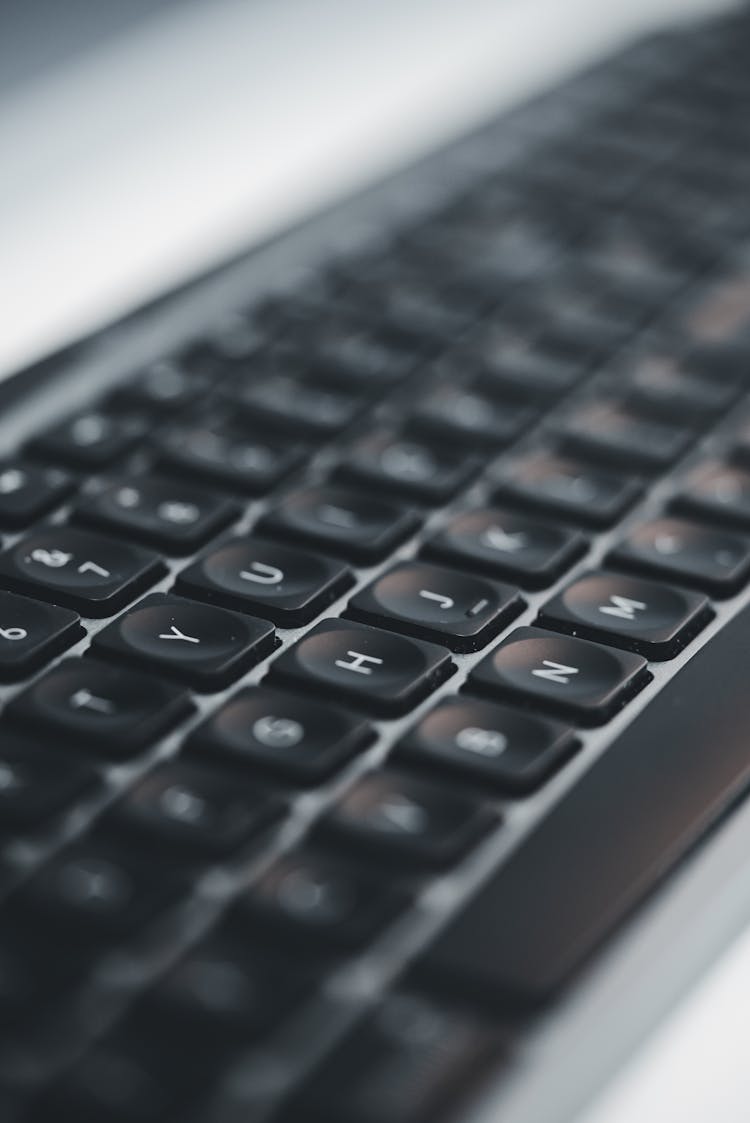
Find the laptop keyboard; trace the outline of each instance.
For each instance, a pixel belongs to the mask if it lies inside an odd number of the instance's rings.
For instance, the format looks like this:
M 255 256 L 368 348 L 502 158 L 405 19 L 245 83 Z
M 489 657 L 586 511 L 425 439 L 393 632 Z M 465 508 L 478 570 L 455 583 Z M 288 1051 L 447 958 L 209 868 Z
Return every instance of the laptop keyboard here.
M 742 789 L 750 759 L 730 732 L 724 756 L 704 752 L 714 718 L 741 730 L 750 718 L 737 650 L 748 608 L 702 643 L 718 612 L 750 583 L 750 276 L 748 19 L 739 16 L 644 42 L 472 138 L 469 182 L 355 256 L 337 255 L 288 292 L 270 292 L 234 314 L 232 330 L 194 338 L 30 437 L 0 464 L 0 676 L 6 701 L 0 719 L 0 1108 L 8 1123 L 434 1123 L 490 1070 L 500 1074 L 533 1026 L 532 1012 L 555 997 L 631 910 Z M 517 809 L 551 785 L 548 812 L 519 837 Z M 534 143 L 503 163 L 494 148 L 518 135 Z M 662 669 L 692 647 L 695 658 L 671 676 Z

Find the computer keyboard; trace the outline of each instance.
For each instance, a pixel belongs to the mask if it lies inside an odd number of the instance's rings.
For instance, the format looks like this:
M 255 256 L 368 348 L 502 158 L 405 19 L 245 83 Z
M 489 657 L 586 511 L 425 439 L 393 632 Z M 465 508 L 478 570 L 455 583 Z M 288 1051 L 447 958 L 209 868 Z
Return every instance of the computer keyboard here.
M 646 40 L 376 189 L 408 217 L 376 222 L 354 252 L 333 242 L 311 267 L 301 247 L 292 285 L 239 292 L 214 322 L 132 367 L 126 345 L 140 318 L 97 344 L 124 357 L 115 377 L 96 375 L 88 400 L 36 413 L 47 390 L 36 387 L 22 435 L 0 463 L 0 834 L 0 1115 L 17 1123 L 438 1123 L 492 1072 L 499 1080 L 535 1024 L 634 910 L 742 793 L 750 777 L 746 648 L 750 570 L 750 158 L 750 18 L 742 14 Z M 169 310 L 144 312 L 150 326 Z

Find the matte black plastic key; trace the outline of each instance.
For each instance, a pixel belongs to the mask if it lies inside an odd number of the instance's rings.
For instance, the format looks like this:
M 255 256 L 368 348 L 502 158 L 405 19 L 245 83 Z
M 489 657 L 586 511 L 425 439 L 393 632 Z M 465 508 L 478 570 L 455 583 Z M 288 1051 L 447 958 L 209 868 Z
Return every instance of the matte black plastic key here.
M 186 422 L 182 425 L 173 425 L 166 431 L 157 435 L 157 456 L 162 470 L 176 474 L 186 474 L 208 484 L 215 484 L 243 494 L 260 495 L 269 491 L 301 464 L 307 455 L 307 449 L 295 442 L 282 443 L 245 426 L 224 422 L 203 424 Z
M 422 432 L 432 439 L 472 448 L 498 449 L 514 440 L 535 418 L 535 412 L 527 406 L 507 400 L 502 401 L 471 386 L 459 387 L 448 386 L 437 389 L 423 402 L 407 420 L 408 427 L 416 432 Z
M 588 573 L 571 584 L 540 609 L 539 621 L 543 626 L 635 651 L 651 659 L 669 659 L 685 646 L 712 617 L 707 598 L 703 595 L 641 578 L 604 571 Z
M 21 737 L 5 725 L 0 731 L 0 830 L 4 833 L 25 832 L 43 826 L 51 817 L 70 809 L 97 786 L 94 771 L 85 763 L 49 747 L 41 747 L 34 737 Z
M 96 470 L 110 465 L 130 451 L 146 434 L 148 427 L 144 419 L 138 416 L 124 416 L 92 411 L 59 423 L 31 440 L 25 449 L 32 455 L 77 469 Z
M 641 490 L 640 483 L 629 477 L 621 476 L 546 452 L 536 452 L 505 465 L 496 488 L 496 495 L 500 500 L 519 505 L 525 510 L 529 507 L 567 518 L 587 526 L 606 527 L 618 520 L 635 501 Z
M 52 605 L 44 604 L 16 594 L 0 591 L 0 681 L 16 681 L 42 666 L 45 662 L 71 646 L 85 634 L 77 614 L 69 610 Z
M 702 590 L 718 598 L 730 596 L 741 588 L 750 576 L 750 536 L 707 526 L 677 518 L 663 518 L 638 525 L 613 551 L 608 560 L 620 567 L 666 577 L 677 582 Z
M 577 411 L 555 427 L 565 447 L 601 462 L 624 466 L 631 470 L 653 471 L 665 468 L 681 455 L 695 436 L 690 429 L 639 415 L 636 409 L 614 400 L 605 400 L 581 405 Z
M 750 531 L 750 471 L 717 461 L 711 461 L 703 464 L 688 476 L 671 502 L 670 507 L 675 512 Z
M 348 567 L 342 562 L 260 538 L 249 537 L 232 539 L 206 554 L 180 573 L 175 587 L 180 593 L 224 605 L 239 611 L 255 613 L 283 627 L 292 627 L 309 623 L 353 583 L 353 577 Z
M 339 619 L 329 619 L 321 622 L 272 664 L 271 674 L 274 679 L 317 693 L 331 696 L 340 703 L 357 707 L 375 715 L 394 716 L 405 713 L 451 674 L 454 668 L 446 649 L 430 643 Z
M 362 622 L 443 644 L 457 652 L 475 651 L 485 645 L 511 620 L 521 612 L 524 603 L 515 589 L 474 576 L 423 563 L 405 562 L 389 570 L 369 586 L 360 591 L 349 603 L 347 615 Z
M 5 460 L 0 463 L 0 526 L 16 529 L 24 528 L 59 505 L 75 488 L 75 479 L 58 468 L 48 468 L 18 460 Z
M 470 677 L 470 687 L 496 700 L 516 700 L 528 706 L 537 706 L 585 725 L 603 724 L 649 680 L 645 659 L 632 653 L 616 651 L 582 639 L 558 635 L 533 627 L 523 627 L 514 631 L 475 667 Z
M 571 529 L 540 523 L 515 512 L 494 508 L 487 508 L 459 514 L 424 544 L 422 555 L 485 573 L 489 576 L 518 582 L 521 586 L 532 589 L 541 588 L 552 583 L 585 552 L 587 541 L 581 533 Z
M 174 677 L 199 691 L 214 691 L 223 688 L 271 651 L 274 645 L 274 629 L 271 623 L 210 605 L 201 604 L 168 594 L 153 594 L 140 602 L 94 637 L 93 648 L 98 655 L 124 660 L 141 669 L 149 665 L 167 677 Z
M 236 517 L 239 512 L 238 504 L 189 484 L 158 477 L 138 477 L 123 480 L 108 487 L 104 491 L 81 502 L 75 512 L 75 518 L 80 522 L 154 546 L 168 554 L 181 555 L 193 552 Z
M 240 691 L 227 701 L 191 734 L 186 750 L 207 761 L 215 759 L 246 767 L 249 775 L 255 770 L 268 773 L 284 781 L 303 786 L 319 783 L 343 765 L 373 739 L 373 732 L 367 722 L 360 717 L 311 700 L 261 686 Z
M 153 553 L 135 546 L 93 533 L 65 526 L 57 526 L 28 534 L 0 555 L 0 585 L 22 593 L 74 609 L 84 616 L 103 617 L 115 613 L 156 581 L 165 571 L 162 563 Z
M 434 942 L 421 963 L 435 981 L 488 1001 L 532 1003 L 548 998 L 580 968 L 597 946 L 642 902 L 747 790 L 750 783 L 750 746 L 747 735 L 750 712 L 746 658 L 750 608 L 746 608 L 691 659 L 589 769 Z
M 177 412 L 194 403 L 207 389 L 207 381 L 199 375 L 181 367 L 177 361 L 161 360 L 125 382 L 112 393 L 107 402 L 117 407 L 173 416 Z
M 384 489 L 409 499 L 429 504 L 437 504 L 448 500 L 466 485 L 479 470 L 481 463 L 477 458 L 449 448 L 432 446 L 409 436 L 386 433 L 368 437 L 359 442 L 341 462 L 336 472 L 341 479 L 367 485 L 378 491 Z
M 282 432 L 297 433 L 311 440 L 322 439 L 332 436 L 348 426 L 362 410 L 364 403 L 360 397 L 324 387 L 280 373 L 275 373 L 268 379 L 253 378 L 233 392 L 237 406 L 260 423 Z

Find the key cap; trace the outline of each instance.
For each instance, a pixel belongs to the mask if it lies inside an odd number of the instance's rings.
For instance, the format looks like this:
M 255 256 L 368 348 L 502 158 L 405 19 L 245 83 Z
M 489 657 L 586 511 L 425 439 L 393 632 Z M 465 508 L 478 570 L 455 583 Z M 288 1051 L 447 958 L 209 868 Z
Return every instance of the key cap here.
M 449 441 L 451 446 L 460 445 L 474 449 L 479 448 L 496 449 L 511 442 L 534 421 L 534 411 L 519 404 L 508 401 L 499 401 L 473 387 L 444 386 L 438 389 L 419 405 L 407 422 L 409 428 L 437 441 Z
M 570 729 L 558 723 L 503 706 L 467 698 L 450 698 L 437 705 L 397 746 L 395 761 L 404 760 L 433 772 L 441 768 L 458 777 L 511 794 L 522 794 L 536 789 L 573 754 L 578 746 Z
M 109 823 L 125 829 L 130 840 L 141 841 L 147 848 L 153 845 L 207 859 L 222 857 L 241 847 L 273 823 L 281 813 L 281 804 L 246 783 L 238 784 L 236 774 L 219 770 L 196 761 L 161 764 L 137 783 L 115 807 Z
M 620 404 L 616 399 L 591 402 L 581 406 L 555 428 L 560 433 L 564 447 L 606 463 L 618 464 L 633 470 L 651 471 L 665 468 L 683 453 L 694 438 L 692 430 L 640 416 L 633 409 Z
M 728 408 L 736 398 L 740 387 L 730 381 L 705 378 L 690 369 L 689 361 L 665 349 L 650 352 L 626 365 L 622 375 L 628 382 L 627 396 L 643 410 L 648 410 L 656 416 L 670 418 L 684 418 L 695 424 L 707 423 L 715 416 Z
M 745 530 L 750 529 L 750 472 L 713 460 L 703 464 L 695 471 L 690 474 L 678 493 L 670 503 L 670 510 L 710 521 L 738 527 Z
M 267 436 L 252 433 L 247 427 L 218 422 L 209 425 L 187 424 L 172 427 L 164 433 L 158 434 L 158 460 L 163 468 L 176 474 L 186 474 L 209 483 L 213 482 L 244 494 L 261 495 L 271 490 L 303 462 L 307 454 L 299 445 L 270 441 Z
M 464 354 L 480 366 L 480 385 L 490 393 L 504 396 L 510 392 L 537 402 L 565 393 L 586 374 L 586 368 L 538 332 L 514 332 L 504 327 L 489 327 L 485 333 L 465 341 Z
M 267 622 L 212 606 L 204 605 L 167 594 L 153 594 L 143 600 L 94 637 L 93 648 L 98 655 L 124 660 L 140 668 L 149 665 L 169 677 L 173 677 L 200 691 L 214 691 L 223 688 L 270 652 L 274 646 L 274 628 Z
M 750 537 L 707 527 L 677 518 L 664 518 L 640 524 L 612 551 L 609 561 L 628 569 L 662 576 L 699 589 L 719 598 L 731 595 L 741 588 L 750 574 Z
M 154 678 L 102 664 L 90 659 L 68 659 L 57 665 L 38 679 L 9 703 L 6 713 L 16 721 L 50 734 L 66 747 L 88 746 L 105 759 L 123 759 L 141 751 L 189 714 L 191 706 L 184 693 Z
M 638 655 L 613 650 L 585 640 L 554 635 L 534 626 L 515 630 L 475 667 L 470 676 L 470 687 L 494 699 L 514 699 L 530 706 L 537 706 L 587 726 L 603 724 L 650 680 L 645 659 Z
M 746 687 L 746 655 L 750 610 L 745 608 L 684 666 L 625 731 L 614 741 L 447 927 L 424 956 L 422 969 L 444 986 L 455 986 L 486 1001 L 532 1003 L 545 1000 L 571 977 L 597 947 L 645 899 L 748 788 L 750 749 L 746 733 L 750 716 L 750 699 Z
M 74 490 L 75 482 L 71 476 L 56 468 L 47 468 L 17 460 L 2 460 L 0 464 L 0 525 L 12 529 L 22 529 L 54 509 Z
M 263 686 L 240 691 L 230 699 L 191 735 L 186 750 L 205 760 L 216 758 L 272 774 L 282 780 L 303 786 L 316 784 L 326 779 L 372 741 L 373 731 L 363 719 L 339 710 Z
M 34 739 L 20 737 L 6 726 L 0 732 L 0 830 L 11 833 L 36 829 L 57 814 L 72 808 L 75 803 L 89 794 L 96 786 L 95 775 L 86 764 L 63 755 L 59 751 L 38 746 Z
M 524 605 L 516 590 L 476 577 L 422 563 L 407 562 L 394 567 L 357 594 L 349 603 L 346 615 L 363 622 L 445 645 L 455 652 L 475 651 L 485 645 L 511 620 L 520 613 Z
M 270 673 L 281 681 L 317 693 L 331 695 L 342 704 L 360 707 L 376 715 L 396 716 L 409 710 L 453 672 L 453 665 L 446 650 L 424 641 L 399 636 L 359 624 L 336 619 L 329 619 L 321 622 L 274 662 Z
M 126 543 L 65 526 L 60 526 L 30 533 L 0 555 L 0 583 L 13 590 L 73 609 L 88 617 L 102 617 L 110 615 L 122 608 L 163 575 L 165 568 L 154 554 Z
M 496 578 L 513 580 L 527 588 L 542 588 L 552 583 L 586 551 L 587 541 L 578 531 L 537 523 L 507 509 L 490 508 L 470 511 L 456 516 L 425 543 L 422 552 L 427 558 L 443 561 L 481 572 Z
M 259 929 L 266 928 L 274 939 L 287 940 L 293 949 L 302 946 L 314 950 L 358 947 L 372 939 L 407 906 L 406 896 L 342 860 L 313 850 L 300 850 L 283 856 L 270 867 L 253 886 L 238 898 L 234 912 L 239 928 L 256 937 Z
M 271 377 L 264 379 L 253 378 L 232 392 L 237 406 L 259 423 L 280 431 L 295 433 L 313 440 L 331 437 L 350 425 L 365 405 L 360 397 L 332 389 L 324 388 L 281 373 L 274 373 Z
M 317 1123 L 432 1123 L 453 1107 L 486 1069 L 503 1064 L 505 1049 L 497 1032 L 479 1019 L 456 1012 L 415 996 L 399 994 L 388 997 L 377 1011 L 360 1024 L 293 1095 L 280 1123 L 294 1123 L 302 1118 Z
M 413 534 L 419 523 L 417 515 L 408 509 L 342 488 L 324 487 L 293 492 L 259 521 L 257 530 L 287 539 L 315 545 L 362 565 L 373 564 L 390 554 L 395 547 Z
M 77 614 L 65 609 L 45 604 L 14 594 L 0 591 L 0 681 L 12 682 L 21 679 L 76 642 L 85 634 Z
M 314 327 L 303 335 L 301 350 L 317 377 L 328 383 L 344 388 L 350 392 L 380 393 L 409 376 L 417 367 L 422 357 L 421 342 L 379 324 L 365 322 L 338 312 L 329 311 L 322 317 L 316 317 Z
M 207 381 L 195 373 L 181 367 L 179 363 L 172 360 L 160 360 L 124 383 L 113 392 L 107 403 L 119 409 L 130 408 L 137 413 L 151 412 L 173 416 L 198 400 L 207 390 Z
M 358 781 L 320 821 L 319 831 L 334 841 L 337 846 L 359 850 L 376 858 L 395 860 L 401 865 L 419 868 L 440 868 L 455 862 L 498 822 L 498 817 L 488 806 L 417 776 L 389 769 L 370 773 Z
M 83 501 L 76 509 L 75 516 L 78 521 L 137 540 L 174 555 L 191 553 L 238 516 L 239 510 L 237 504 L 192 486 L 156 477 L 140 477 L 113 484 L 102 492 Z
M 95 470 L 108 466 L 132 450 L 146 434 L 147 426 L 144 420 L 137 416 L 119 416 L 93 411 L 80 414 L 55 425 L 32 439 L 26 447 L 26 451 L 34 456 L 76 469 Z
M 655 582 L 605 571 L 599 571 L 587 574 L 571 584 L 540 609 L 539 621 L 543 626 L 635 651 L 651 659 L 669 659 L 685 646 L 713 616 L 705 596 Z
M 614 475 L 569 459 L 564 459 L 549 453 L 540 452 L 530 454 L 505 466 L 496 490 L 496 496 L 501 500 L 517 504 L 525 510 L 530 507 L 596 527 L 606 527 L 617 521 L 635 501 L 641 490 L 640 484 L 631 478 Z
M 365 438 L 356 445 L 337 469 L 337 475 L 345 481 L 353 481 L 379 490 L 384 489 L 429 504 L 437 504 L 448 500 L 466 485 L 482 466 L 477 459 L 442 448 L 439 450 L 409 437 L 401 437 L 394 434 L 381 434 Z
M 290 548 L 261 538 L 250 537 L 233 539 L 207 554 L 178 575 L 176 589 L 181 593 L 221 604 L 239 611 L 256 613 L 283 627 L 293 627 L 309 623 L 344 592 L 353 582 L 353 576 L 345 564 L 310 552 Z

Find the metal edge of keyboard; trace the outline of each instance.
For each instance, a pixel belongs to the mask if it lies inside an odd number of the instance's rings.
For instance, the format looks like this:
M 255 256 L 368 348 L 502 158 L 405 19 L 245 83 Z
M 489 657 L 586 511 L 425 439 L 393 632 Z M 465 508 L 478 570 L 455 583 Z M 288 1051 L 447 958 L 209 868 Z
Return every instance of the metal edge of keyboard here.
M 745 806 L 690 862 L 599 956 L 574 991 L 539 1024 L 522 1047 L 513 1071 L 479 1103 L 470 1123 L 487 1123 L 501 1114 L 506 1123 L 556 1123 L 568 1119 L 708 963 L 750 917 L 750 889 L 738 890 L 738 880 L 750 836 L 750 806 Z M 304 261 L 312 270 L 334 250 L 356 250 L 420 212 L 481 170 L 487 137 L 497 133 L 511 163 L 540 138 L 532 129 L 525 133 L 522 109 L 518 127 L 512 126 L 513 114 L 367 193 L 331 210 L 107 330 L 85 344 L 22 373 L 3 388 L 0 450 L 11 449 L 26 432 L 84 403 L 144 363 L 220 326 L 229 309 L 244 307 L 270 288 L 293 287 Z M 329 991 L 334 1002 L 311 1009 L 298 1035 L 330 1041 L 356 1013 L 435 932 L 619 733 L 641 712 L 655 692 L 750 600 L 750 589 L 719 604 L 716 618 L 686 650 L 668 663 L 651 665 L 655 680 L 605 728 L 582 733 L 583 750 L 536 795 L 506 805 L 502 829 L 459 867 L 431 885 L 415 909 L 360 958 L 332 979 Z M 329 786 L 296 799 L 293 818 L 279 842 L 286 846 L 319 807 L 355 776 L 381 758 L 404 731 L 440 697 L 454 693 L 470 668 L 487 652 L 453 657 L 460 671 L 408 717 L 379 725 L 385 736 Z M 674 467 L 616 529 L 598 536 L 594 547 L 564 578 L 543 592 L 526 594 L 528 608 L 491 645 L 519 626 L 533 621 L 540 605 L 569 580 L 599 560 L 628 527 L 657 511 L 674 478 L 687 464 L 719 445 L 722 425 Z M 486 498 L 487 484 L 482 480 L 428 521 L 427 528 L 394 554 L 399 559 L 411 557 L 425 536 L 457 510 Z M 602 107 L 599 95 L 612 81 L 604 69 L 599 90 L 596 76 L 575 79 L 567 86 L 573 112 L 585 115 Z M 240 879 L 209 877 L 201 887 L 192 932 L 197 932 Z M 153 760 L 172 756 L 184 734 L 184 727 L 135 765 L 108 769 L 113 794 Z M 155 967 L 122 964 L 110 981 L 115 988 L 137 986 Z M 235 1116 L 239 1120 L 253 1094 L 252 1073 L 237 1070 Z M 265 660 L 230 689 L 201 703 L 201 713 L 216 707 L 239 686 L 257 682 L 268 666 Z M 352 594 L 393 560 L 360 571 L 357 585 L 322 615 L 335 617 Z M 270 504 L 264 500 L 250 502 L 236 529 L 247 529 Z M 705 924 L 686 932 L 686 918 L 711 900 L 715 906 Z M 602 1018 L 617 1001 L 618 1024 L 601 1033 Z M 311 482 L 322 474 L 327 461 L 324 452 L 306 476 Z M 571 1043 L 597 1040 L 597 1049 L 581 1057 Z M 18 864 L 34 864 L 40 855 L 19 847 Z M 165 589 L 184 562 L 170 562 L 170 575 L 152 591 Z M 283 630 L 284 649 L 308 629 Z M 0 702 L 9 699 L 19 688 L 0 686 Z M 71 835 L 82 827 L 78 818 L 66 825 Z M 333 1006 L 344 1012 L 339 1023 L 329 1015 Z M 91 635 L 104 623 L 86 620 Z M 544 1082 L 530 1079 L 544 1064 Z M 746 406 L 744 402 L 729 415 L 733 421 Z M 440 170 L 439 184 L 430 180 L 433 168 Z M 491 168 L 504 162 L 496 151 Z M 234 1117 L 230 1097 L 226 1118 Z M 520 447 L 533 443 L 533 432 Z

